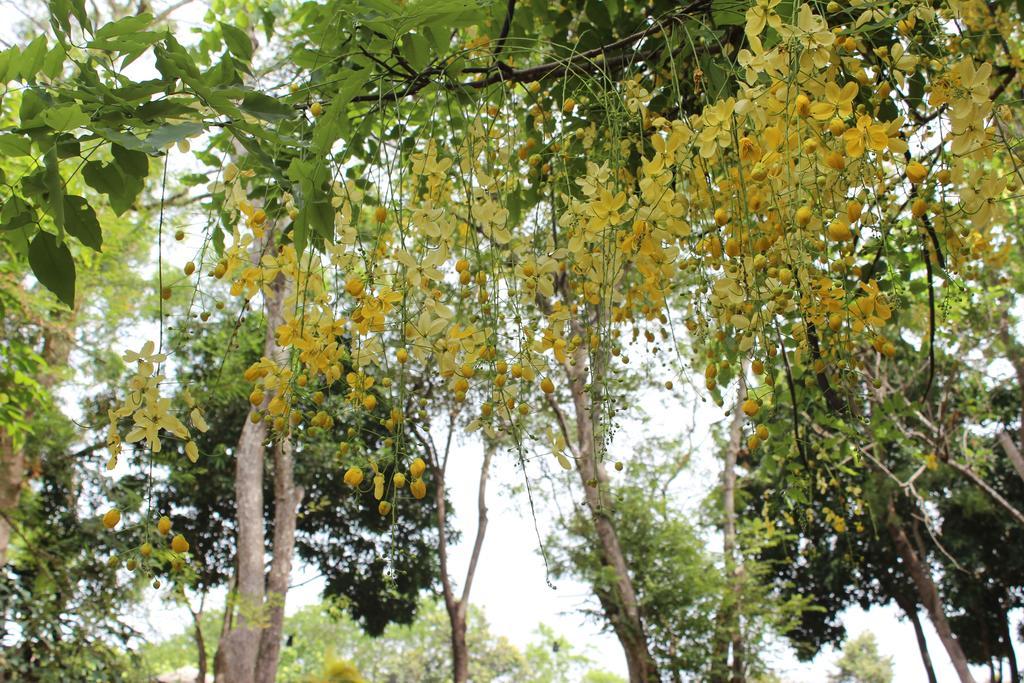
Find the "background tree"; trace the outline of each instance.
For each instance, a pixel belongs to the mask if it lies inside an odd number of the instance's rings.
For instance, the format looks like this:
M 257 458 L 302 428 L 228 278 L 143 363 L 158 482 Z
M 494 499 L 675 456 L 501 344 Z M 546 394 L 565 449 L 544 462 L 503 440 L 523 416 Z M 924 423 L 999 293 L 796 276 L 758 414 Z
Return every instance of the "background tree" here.
M 893 680 L 892 663 L 891 657 L 884 657 L 879 655 L 875 638 L 871 632 L 863 632 L 845 643 L 841 656 L 837 662 L 838 670 L 829 677 L 830 683 L 889 683 Z

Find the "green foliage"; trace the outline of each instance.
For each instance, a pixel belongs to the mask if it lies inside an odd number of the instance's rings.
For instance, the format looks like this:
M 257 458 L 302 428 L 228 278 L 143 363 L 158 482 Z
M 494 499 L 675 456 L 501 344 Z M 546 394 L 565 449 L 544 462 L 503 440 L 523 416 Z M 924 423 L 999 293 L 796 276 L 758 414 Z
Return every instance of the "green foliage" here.
M 378 635 L 389 622 L 407 623 L 414 619 L 418 594 L 436 584 L 436 516 L 432 499 L 408 508 L 392 522 L 344 484 L 337 446 L 352 425 L 339 420 L 331 431 L 301 428 L 296 433 L 295 480 L 306 491 L 296 530 L 296 551 L 299 558 L 315 567 L 326 578 L 326 596 L 345 599 L 346 607 L 371 634 Z M 244 370 L 262 355 L 265 332 L 263 320 L 253 314 L 239 321 L 222 317 L 207 322 L 200 337 L 179 329 L 170 344 L 182 347 L 180 377 L 202 407 L 211 430 L 195 438 L 201 454 L 198 463 L 186 465 L 183 443 L 160 454 L 156 462 L 166 466 L 165 475 L 154 483 L 144 474 L 126 478 L 126 486 L 141 493 L 152 487 L 154 509 L 172 516 L 176 530 L 189 538 L 196 580 L 191 587 L 203 593 L 227 584 L 235 562 L 234 463 L 232 453 L 248 415 L 248 384 L 243 377 Z M 264 483 L 265 519 L 273 519 L 273 481 L 268 470 Z M 335 395 L 324 406 L 329 408 L 340 400 Z
M 331 660 L 352 662 L 368 682 L 391 681 L 395 683 L 442 683 L 450 678 L 448 656 L 450 625 L 443 607 L 436 599 L 422 603 L 415 621 L 406 625 L 391 624 L 377 637 L 368 636 L 348 615 L 343 602 L 331 601 L 305 607 L 286 619 L 284 634 L 287 643 L 282 652 L 277 679 L 283 683 L 307 683 L 320 679 Z M 467 635 L 470 655 L 470 679 L 484 683 L 561 683 L 572 680 L 581 680 L 587 683 L 622 683 L 622 679 L 606 672 L 588 668 L 591 660 L 567 640 L 542 624 L 538 629 L 536 639 L 522 653 L 504 637 L 493 635 L 480 609 L 470 608 Z M 139 651 L 143 670 L 155 674 L 195 665 L 195 645 L 191 631 L 187 630 L 160 642 L 144 645 Z M 218 630 L 220 612 L 205 614 L 202 621 L 208 644 Z
M 879 655 L 876 641 L 874 635 L 870 632 L 864 632 L 845 643 L 841 657 L 837 662 L 838 671 L 830 675 L 829 679 L 830 683 L 890 683 L 893 679 L 892 658 Z
M 137 635 L 126 619 L 128 608 L 139 596 L 139 581 L 108 566 L 105 554 L 96 551 L 107 544 L 109 535 L 93 512 L 104 502 L 106 483 L 99 475 L 101 460 L 91 455 L 68 458 L 76 435 L 75 425 L 57 410 L 41 410 L 34 415 L 34 432 L 25 445 L 25 452 L 37 469 L 12 520 L 13 530 L 9 561 L 0 571 L 0 668 L 18 681 L 45 683 L 67 681 L 68 672 L 75 671 L 76 680 L 102 682 L 126 680 L 133 661 L 123 648 Z
M 684 464 L 669 461 L 662 464 L 653 464 L 654 453 L 647 451 L 647 459 L 638 458 L 625 469 L 625 481 L 613 488 L 608 512 L 612 517 L 638 593 L 638 599 L 648 627 L 653 655 L 661 668 L 700 675 L 708 665 L 714 631 L 714 619 L 725 584 L 697 528 L 688 521 L 669 492 L 673 479 L 683 471 Z M 601 562 L 596 550 L 591 521 L 579 512 L 569 522 L 567 536 L 553 540 L 559 557 L 555 575 L 574 575 L 590 585 L 598 596 L 608 595 L 614 576 Z

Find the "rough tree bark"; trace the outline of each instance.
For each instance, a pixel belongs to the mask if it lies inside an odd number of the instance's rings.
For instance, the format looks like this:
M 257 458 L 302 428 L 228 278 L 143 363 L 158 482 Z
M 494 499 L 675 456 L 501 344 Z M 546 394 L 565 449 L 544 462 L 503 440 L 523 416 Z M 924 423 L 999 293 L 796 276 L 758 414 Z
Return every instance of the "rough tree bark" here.
M 998 440 L 1004 452 L 1010 460 L 1014 468 L 1023 481 L 1024 479 L 1024 459 L 1019 449 L 1013 441 L 1008 432 L 1003 431 L 998 436 Z
M 723 546 L 726 574 L 729 580 L 731 596 L 726 624 L 730 637 L 732 648 L 731 683 L 742 683 L 745 679 L 744 645 L 739 621 L 742 569 L 736 558 L 736 522 L 737 518 L 735 506 L 736 486 L 736 467 L 742 444 L 743 413 L 740 406 L 746 397 L 746 384 L 742 372 L 739 379 L 738 396 L 730 429 L 730 435 L 723 475 L 724 536 Z
M 943 603 L 929 570 L 924 563 L 925 559 L 919 556 L 903 528 L 896 512 L 894 500 L 890 497 L 888 501 L 886 525 L 897 551 L 903 562 L 906 570 L 913 581 L 923 605 L 962 683 L 976 683 L 969 669 L 966 657 L 945 616 Z
M 898 604 L 912 623 L 915 632 L 916 640 L 929 683 L 937 683 L 937 680 L 928 649 L 924 631 L 918 614 L 916 601 L 901 597 L 897 597 L 896 600 Z
M 735 468 L 742 446 L 742 430 L 744 415 L 740 407 L 746 396 L 746 384 L 741 374 L 736 402 L 729 431 L 729 440 L 725 452 L 725 460 L 722 472 L 723 524 L 723 554 L 725 573 L 729 583 L 728 594 L 723 596 L 721 608 L 716 616 L 715 633 L 712 654 L 712 670 L 710 676 L 711 683 L 723 683 L 728 680 L 734 683 L 741 683 L 745 678 L 745 669 L 743 641 L 739 626 L 739 605 L 742 571 L 736 560 L 736 523 L 737 517 L 735 508 L 736 476 Z M 730 665 L 730 648 L 732 660 Z
M 11 525 L 9 518 L 18 506 L 25 470 L 25 459 L 23 451 L 15 446 L 14 440 L 6 431 L 0 428 L 0 568 L 6 564 L 7 552 L 10 543 Z
M 432 443 L 425 443 L 434 477 L 434 492 L 438 525 L 438 553 L 443 596 L 451 627 L 452 670 L 454 683 L 467 683 L 469 679 L 469 653 L 467 641 L 467 619 L 470 593 L 478 564 L 488 524 L 488 512 L 486 504 L 486 488 L 489 477 L 489 472 L 496 445 L 488 441 L 485 445 L 479 480 L 477 501 L 478 515 L 478 525 L 461 594 L 457 596 L 451 579 L 446 534 L 447 518 L 445 474 L 454 426 L 453 421 L 449 426 L 447 443 L 443 455 L 438 454 Z
M 636 592 L 625 556 L 604 498 L 609 490 L 609 479 L 602 462 L 598 459 L 596 449 L 594 410 L 591 394 L 599 384 L 595 381 L 589 387 L 587 382 L 589 360 L 585 344 L 581 344 L 563 365 L 568 382 L 575 412 L 576 434 L 574 453 L 587 507 L 590 513 L 598 541 L 598 551 L 602 564 L 611 568 L 615 575 L 610 594 L 601 598 L 602 606 L 624 651 L 631 683 L 653 683 L 660 680 L 656 665 L 650 653 Z M 574 333 L 585 339 L 589 336 L 577 325 L 573 325 Z
M 1021 420 L 1018 432 L 1018 438 L 1021 444 L 1024 444 L 1024 350 L 1010 330 L 1010 317 L 1006 316 L 1004 323 L 1000 330 L 1000 335 L 1007 357 L 1013 368 L 1017 377 L 1021 408 L 1020 412 Z M 1020 447 L 1015 443 L 1008 432 L 1003 432 L 998 435 L 999 443 L 1020 477 L 1024 480 L 1024 458 L 1021 454 Z
M 201 624 L 205 601 L 205 592 L 201 598 L 198 610 L 193 610 L 188 603 L 188 608 L 193 620 L 193 635 L 197 650 L 197 670 L 196 683 L 205 683 L 208 668 L 208 664 L 205 644 L 205 640 Z
M 0 568 L 6 564 L 11 532 L 11 519 L 18 506 L 28 464 L 23 450 L 15 445 L 13 437 L 4 429 L 0 427 Z M 42 356 L 48 368 L 35 378 L 39 385 L 49 393 L 58 381 L 57 369 L 67 364 L 73 343 L 75 312 L 53 311 L 53 318 L 44 324 Z M 29 406 L 24 409 L 24 419 L 28 424 L 33 421 L 36 411 Z
M 304 489 L 294 484 L 294 454 L 290 437 L 286 437 L 275 445 L 274 454 L 275 522 L 273 538 L 273 556 L 266 587 L 267 608 L 269 613 L 268 624 L 262 632 L 256 668 L 256 683 L 274 683 L 280 654 L 284 617 L 285 600 L 289 585 L 294 549 L 298 507 L 304 495 Z
M 268 391 L 261 405 L 251 407 L 234 453 L 236 462 L 235 483 L 237 533 L 236 565 L 237 574 L 234 598 L 237 615 L 230 630 L 222 636 L 215 661 L 217 683 L 251 683 L 256 680 L 256 669 L 262 637 L 261 620 L 266 592 L 264 570 L 265 543 L 263 481 L 267 424 L 263 419 L 255 422 L 251 419 L 256 413 L 264 412 L 273 395 Z M 264 357 L 277 359 L 282 349 L 277 345 L 275 330 L 283 321 L 284 302 L 287 297 L 287 285 L 283 276 L 279 275 L 271 284 L 265 300 L 266 330 Z M 268 230 L 268 242 L 273 245 L 272 232 Z

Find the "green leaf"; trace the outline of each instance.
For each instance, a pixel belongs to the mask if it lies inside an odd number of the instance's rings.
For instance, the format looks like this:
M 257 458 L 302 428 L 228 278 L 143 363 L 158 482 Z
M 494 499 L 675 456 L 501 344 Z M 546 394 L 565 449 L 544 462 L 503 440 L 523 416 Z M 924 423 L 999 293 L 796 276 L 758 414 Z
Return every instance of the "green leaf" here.
M 126 174 L 116 162 L 108 164 L 94 161 L 86 162 L 82 175 L 88 185 L 99 192 L 107 194 L 112 208 L 118 216 L 132 207 L 136 198 L 143 188 L 143 179 Z
M 53 79 L 57 78 L 62 72 L 67 55 L 65 50 L 61 45 L 57 45 L 45 55 L 42 66 L 42 71 L 48 78 Z
M 198 122 L 185 122 L 187 123 L 168 124 L 156 129 L 147 137 L 146 142 L 151 151 L 155 152 L 163 149 L 166 145 L 201 134 L 205 129 L 204 123 Z
M 429 45 L 426 37 L 419 34 L 408 34 L 403 39 L 403 52 L 410 65 L 417 71 L 421 71 L 425 69 L 429 62 L 431 54 Z
M 64 193 L 63 182 L 59 169 L 59 162 L 55 148 L 51 148 L 45 155 L 44 159 L 45 171 L 45 185 L 47 193 L 47 201 L 49 208 L 49 212 L 58 230 L 62 242 L 64 237 L 65 221 L 63 197 Z
M 8 73 L 11 67 L 12 61 L 16 56 L 17 48 L 11 47 L 6 50 L 0 51 L 0 82 L 5 82 L 12 80 L 13 76 L 9 76 Z
M 711 6 L 713 22 L 717 26 L 745 25 L 745 12 L 750 7 L 751 3 L 745 0 L 712 0 Z
M 181 78 L 186 79 L 196 79 L 200 78 L 199 70 L 190 54 L 184 48 L 173 36 L 168 34 L 164 38 L 164 45 L 155 47 L 154 52 L 156 59 L 156 66 L 161 75 L 169 79 Z
M 89 116 L 76 104 L 69 104 L 50 108 L 44 111 L 42 115 L 42 119 L 45 124 L 56 131 L 69 131 L 87 125 L 90 121 Z
M 0 210 L 0 230 L 9 231 L 18 229 L 35 222 L 35 213 L 31 206 L 19 196 L 13 195 L 3 206 L 2 210 Z
M 59 242 L 52 234 L 40 230 L 30 243 L 28 251 L 28 261 L 35 276 L 41 284 L 51 291 L 70 308 L 74 308 L 75 292 L 75 265 L 68 246 Z
M 152 24 L 153 16 L 148 13 L 142 13 L 137 15 L 128 17 L 112 22 L 108 23 L 101 27 L 95 32 L 94 37 L 95 41 L 102 41 L 117 37 L 136 34 L 141 32 Z M 91 42 L 89 47 L 95 47 Z
M 292 116 L 295 112 L 291 107 L 272 97 L 254 92 L 245 95 L 240 107 L 245 112 L 264 120 L 275 121 Z
M 173 99 L 164 99 L 144 103 L 136 109 L 136 116 L 145 121 L 157 121 L 194 115 L 196 111 L 184 101 Z
M 0 136 L 0 155 L 7 157 L 14 157 L 31 156 L 31 141 L 24 137 L 13 134 L 4 134 Z
M 260 10 L 261 22 L 264 29 L 265 38 L 269 41 L 272 35 L 275 21 L 275 16 L 268 8 L 263 8 Z
M 85 245 L 99 252 L 102 245 L 102 234 L 100 225 L 94 210 L 83 197 L 67 194 L 64 198 L 64 214 L 68 233 L 76 237 Z
M 348 114 L 348 106 L 351 101 L 363 88 L 370 79 L 372 72 L 368 69 L 350 72 L 340 86 L 337 94 L 327 107 L 322 117 L 317 123 L 313 133 L 313 150 L 315 154 L 322 155 L 327 154 L 335 142 L 349 131 L 350 124 Z
M 20 55 L 13 61 L 12 66 L 20 78 L 24 80 L 32 80 L 42 67 L 47 51 L 46 40 L 45 36 L 39 36 L 23 49 Z
M 250 62 L 253 54 L 253 47 L 252 40 L 246 32 L 232 25 L 221 22 L 220 24 L 225 45 L 231 53 L 246 63 Z
M 69 0 L 49 0 L 49 7 L 50 23 L 54 30 L 56 35 L 61 39 L 69 34 L 71 29 L 69 19 L 71 12 Z
M 148 160 L 148 156 L 144 153 L 140 151 L 127 149 L 119 145 L 113 144 L 111 150 L 114 158 L 118 165 L 125 174 L 141 180 L 145 179 L 149 171 Z
M 35 89 L 27 89 L 23 94 L 19 112 L 19 116 L 22 128 L 31 128 L 43 125 L 42 124 L 41 116 L 49 105 L 48 98 Z

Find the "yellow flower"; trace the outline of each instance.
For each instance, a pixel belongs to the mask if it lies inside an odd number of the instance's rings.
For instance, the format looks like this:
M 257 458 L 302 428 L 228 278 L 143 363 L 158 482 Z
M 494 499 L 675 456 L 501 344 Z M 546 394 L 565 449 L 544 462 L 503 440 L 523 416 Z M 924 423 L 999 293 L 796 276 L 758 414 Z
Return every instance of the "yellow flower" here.
M 885 150 L 889 142 L 886 126 L 874 122 L 870 115 L 863 115 L 858 117 L 856 126 L 845 131 L 843 135 L 847 155 L 856 158 L 863 156 L 867 147 L 877 152 Z
M 626 201 L 626 193 L 621 191 L 613 196 L 609 190 L 602 188 L 599 192 L 599 198 L 590 202 L 589 209 L 592 216 L 588 226 L 592 230 L 598 230 L 610 224 L 617 224 L 621 220 L 618 212 L 624 205 Z
M 410 474 L 414 479 L 418 479 L 422 476 L 426 469 L 426 464 L 421 458 L 417 457 L 412 462 L 410 465 Z
M 826 83 L 823 99 L 811 104 L 811 114 L 815 119 L 822 121 L 838 117 L 844 119 L 852 115 L 853 108 L 852 103 L 859 90 L 858 82 L 850 81 L 840 88 L 835 82 Z
M 757 0 L 754 5 L 747 10 L 745 16 L 745 33 L 749 36 L 759 36 L 764 30 L 767 25 L 777 30 L 781 24 L 781 20 L 774 10 L 775 7 L 780 4 L 781 0 Z

